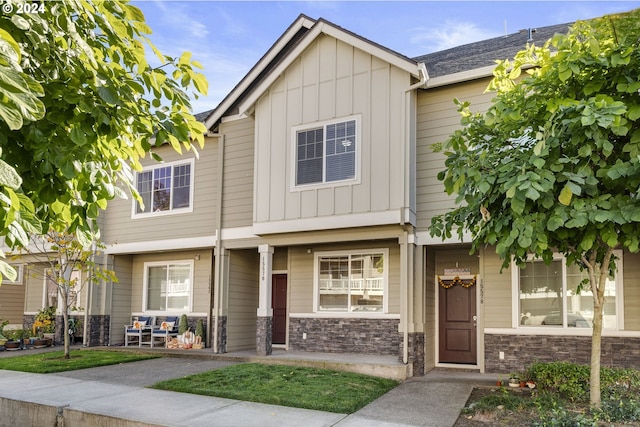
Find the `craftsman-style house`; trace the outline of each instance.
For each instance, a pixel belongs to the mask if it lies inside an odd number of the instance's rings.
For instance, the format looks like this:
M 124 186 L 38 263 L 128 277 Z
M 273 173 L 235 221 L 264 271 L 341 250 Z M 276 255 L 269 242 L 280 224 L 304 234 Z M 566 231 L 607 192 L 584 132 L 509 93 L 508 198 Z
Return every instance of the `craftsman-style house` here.
M 574 293 L 581 273 L 566 267 L 560 257 L 550 265 L 534 262 L 526 271 L 515 268 L 500 271 L 501 262 L 490 247 L 470 256 L 468 243 L 430 238 L 430 218 L 454 205 L 435 176 L 445 167 L 442 155 L 433 152 L 431 145 L 447 138 L 460 124 L 453 98 L 469 100 L 476 109 L 486 108 L 492 95 L 485 92 L 495 60 L 509 58 L 528 43 L 542 43 L 556 32 L 566 31 L 567 25 L 538 28 L 410 59 L 326 21 L 300 15 L 215 110 L 199 115 L 209 130 L 198 159 L 191 153 L 179 156 L 168 147 L 158 147 L 163 163 L 148 161 L 135 183 L 145 202 L 144 209 L 133 200 L 113 200 L 101 221 L 101 232 L 107 246 L 105 264 L 116 272 L 120 283 L 100 285 L 87 297 L 88 344 L 117 345 L 124 341 L 123 327 L 133 316 L 152 315 L 157 323 L 169 316 L 187 314 L 191 324 L 202 318 L 207 330 L 206 345 L 215 353 L 249 350 L 268 356 L 275 345 L 289 350 L 395 355 L 407 365 L 407 375 L 419 375 L 436 366 L 475 368 L 489 373 L 519 369 L 529 361 L 553 358 L 586 362 L 590 349 L 590 295 Z M 620 254 L 618 276 L 609 284 L 602 363 L 640 366 L 631 355 L 640 349 L 640 314 L 631 308 L 640 303 L 638 255 Z M 41 307 L 46 291 L 42 282 L 26 279 L 25 320 Z

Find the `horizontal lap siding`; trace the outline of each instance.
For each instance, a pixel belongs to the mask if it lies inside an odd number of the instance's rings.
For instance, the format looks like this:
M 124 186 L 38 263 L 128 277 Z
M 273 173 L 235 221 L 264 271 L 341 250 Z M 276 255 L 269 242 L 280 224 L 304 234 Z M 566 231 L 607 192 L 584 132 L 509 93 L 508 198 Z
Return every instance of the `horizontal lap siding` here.
M 199 154 L 194 163 L 193 213 L 166 214 L 132 219 L 132 197 L 126 200 L 116 198 L 110 201 L 104 219 L 104 224 L 101 229 L 105 243 L 125 243 L 195 237 L 215 234 L 217 175 L 217 138 L 206 138 L 205 147 L 201 148 L 196 145 Z M 155 150 L 166 163 L 194 158 L 194 153 L 184 151 L 181 156 L 166 145 Z M 151 159 L 142 160 L 143 166 L 153 166 L 159 164 Z
M 111 335 L 110 344 L 119 344 L 124 342 L 124 325 L 130 324 L 132 312 L 132 300 L 133 288 L 132 284 L 133 276 L 133 257 L 129 255 L 124 255 L 120 256 L 115 256 L 112 267 L 114 272 L 118 278 L 118 282 L 112 285 L 111 298 L 111 327 L 110 329 Z M 134 311 L 138 311 L 138 306 Z M 136 291 L 141 293 L 141 290 Z
M 625 330 L 629 330 L 640 331 L 640 312 L 637 307 L 640 307 L 640 254 L 631 254 L 625 252 L 623 263 L 624 295 Z
M 454 98 L 471 102 L 473 112 L 488 108 L 492 94 L 483 94 L 489 80 L 476 80 L 476 81 L 455 85 L 445 88 L 441 88 L 419 91 L 418 98 L 417 125 L 417 154 L 416 158 L 417 176 L 416 188 L 417 196 L 418 230 L 425 230 L 429 228 L 431 217 L 443 213 L 454 207 L 454 197 L 446 195 L 443 185 L 437 178 L 437 174 L 445 169 L 444 162 L 445 158 L 443 154 L 433 152 L 432 145 L 446 141 L 453 132 L 460 127 L 460 117 L 456 106 L 453 102 Z
M 258 306 L 259 280 L 258 272 L 259 264 L 259 254 L 254 250 L 231 250 L 229 256 L 230 266 L 229 274 L 227 332 L 227 351 L 234 351 L 255 349 L 256 345 L 257 311 Z
M 482 279 L 484 288 L 484 326 L 487 328 L 508 328 L 512 327 L 512 292 L 511 269 L 505 269 L 500 273 L 502 261 L 495 253 L 495 248 L 489 247 L 484 251 L 484 255 L 482 258 L 484 274 Z
M 255 122 L 251 117 L 222 123 L 219 131 L 224 134 L 224 167 L 222 213 L 223 228 L 243 227 L 250 226 L 253 222 L 254 151 L 254 134 Z
M 5 282 L 0 287 L 0 321 L 7 321 L 12 324 L 22 324 L 24 311 L 25 311 L 25 286 L 22 284 L 9 284 Z
M 314 252 L 335 251 L 353 252 L 358 250 L 379 249 L 388 248 L 389 259 L 386 263 L 388 270 L 388 312 L 392 314 L 398 314 L 400 309 L 400 252 L 399 245 L 381 241 L 382 242 L 369 242 L 328 245 L 314 245 L 312 252 L 307 254 L 307 247 L 293 247 L 289 249 L 290 263 L 289 281 L 290 293 L 290 313 L 313 313 L 314 281 L 314 263 L 315 257 Z

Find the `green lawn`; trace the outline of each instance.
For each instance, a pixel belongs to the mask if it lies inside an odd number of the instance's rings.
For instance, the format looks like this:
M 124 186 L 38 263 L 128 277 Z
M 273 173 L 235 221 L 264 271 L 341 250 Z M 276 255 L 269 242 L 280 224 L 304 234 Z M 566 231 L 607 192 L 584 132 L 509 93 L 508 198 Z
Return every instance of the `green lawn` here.
M 128 352 L 89 350 L 71 350 L 69 359 L 63 359 L 64 351 L 58 351 L 36 354 L 0 358 L 0 369 L 19 371 L 34 373 L 52 373 L 110 365 L 124 363 L 148 359 L 158 357 L 151 355 L 145 355 Z
M 248 401 L 348 414 L 356 411 L 398 385 L 397 381 L 347 372 L 340 372 L 323 369 L 257 364 L 240 364 L 204 373 L 156 383 L 152 388 Z

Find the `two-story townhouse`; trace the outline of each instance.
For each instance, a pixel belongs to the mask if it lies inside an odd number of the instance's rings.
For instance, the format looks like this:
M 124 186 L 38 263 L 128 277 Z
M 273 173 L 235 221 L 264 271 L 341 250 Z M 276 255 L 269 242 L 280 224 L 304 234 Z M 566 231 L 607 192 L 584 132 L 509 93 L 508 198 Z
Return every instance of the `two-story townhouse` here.
M 100 227 L 107 246 L 107 264 L 117 272 L 120 283 L 106 284 L 88 298 L 94 326 L 102 329 L 103 344 L 116 345 L 124 340 L 122 327 L 137 315 L 153 315 L 157 321 L 171 315 L 188 314 L 191 324 L 201 317 L 206 323 L 208 346 L 216 353 L 250 350 L 267 356 L 274 345 L 293 350 L 352 353 L 355 360 L 364 353 L 395 355 L 407 365 L 407 375 L 419 375 L 435 366 L 465 367 L 494 373 L 518 369 L 531 360 L 561 359 L 586 361 L 589 352 L 590 322 L 589 295 L 572 291 L 581 276 L 558 259 L 549 267 L 535 261 L 527 271 L 514 268 L 500 272 L 500 263 L 491 247 L 470 256 L 468 242 L 442 241 L 429 237 L 430 219 L 454 205 L 435 176 L 444 168 L 444 158 L 430 147 L 448 137 L 460 124 L 453 98 L 469 100 L 477 110 L 486 108 L 492 95 L 485 92 L 495 60 L 511 57 L 529 42 L 542 43 L 566 25 L 521 32 L 411 59 L 321 19 L 315 20 L 301 14 L 215 110 L 199 115 L 209 129 L 206 145 L 197 158 L 191 152 L 179 157 L 167 147 L 158 147 L 163 163 L 148 161 L 135 182 L 145 201 L 144 209 L 131 200 L 112 201 Z M 617 277 L 611 281 L 605 326 L 603 363 L 639 366 L 632 356 L 640 346 L 640 316 L 632 309 L 640 299 L 637 255 L 622 253 Z

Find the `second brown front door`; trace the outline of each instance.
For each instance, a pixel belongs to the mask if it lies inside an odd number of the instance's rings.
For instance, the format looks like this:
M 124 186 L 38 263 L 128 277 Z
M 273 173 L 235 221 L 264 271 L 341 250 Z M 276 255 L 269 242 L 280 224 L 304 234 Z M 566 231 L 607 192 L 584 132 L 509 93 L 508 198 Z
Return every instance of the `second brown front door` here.
M 455 284 L 449 288 L 439 287 L 439 363 L 477 364 L 476 319 L 476 291 L 475 286 L 464 287 L 459 284 Z
M 287 310 L 287 274 L 276 274 L 272 276 L 272 301 L 273 315 L 272 338 L 272 344 L 286 344 Z

